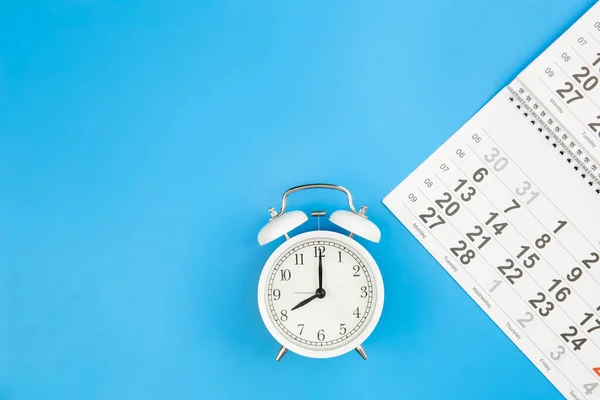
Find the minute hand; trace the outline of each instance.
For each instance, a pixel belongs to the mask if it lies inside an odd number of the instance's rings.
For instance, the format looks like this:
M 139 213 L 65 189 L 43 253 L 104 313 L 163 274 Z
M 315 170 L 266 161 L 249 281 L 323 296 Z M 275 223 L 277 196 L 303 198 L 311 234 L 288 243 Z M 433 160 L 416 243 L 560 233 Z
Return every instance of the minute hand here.
M 323 274 L 322 257 L 322 253 L 320 253 L 319 256 L 318 275 L 319 285 L 319 289 L 323 289 Z

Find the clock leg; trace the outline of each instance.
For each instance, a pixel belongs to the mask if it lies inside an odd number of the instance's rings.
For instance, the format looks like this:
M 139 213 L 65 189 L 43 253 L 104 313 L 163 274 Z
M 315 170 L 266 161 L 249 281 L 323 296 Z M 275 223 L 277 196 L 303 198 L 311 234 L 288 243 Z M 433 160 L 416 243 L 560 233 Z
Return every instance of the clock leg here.
M 367 360 L 367 355 L 364 349 L 360 344 L 357 348 L 356 346 L 356 350 L 361 357 L 365 360 Z
M 283 346 L 282 345 L 276 357 L 276 361 L 280 361 L 282 358 L 287 352 L 287 348 L 286 348 Z

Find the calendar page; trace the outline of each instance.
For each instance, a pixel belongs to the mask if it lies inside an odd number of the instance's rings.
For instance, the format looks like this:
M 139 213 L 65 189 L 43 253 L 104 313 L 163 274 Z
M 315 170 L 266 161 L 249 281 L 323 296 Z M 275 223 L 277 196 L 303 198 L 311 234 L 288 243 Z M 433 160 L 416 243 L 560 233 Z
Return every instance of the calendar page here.
M 384 203 L 567 399 L 600 399 L 600 217 L 597 212 L 600 201 L 600 135 L 600 5 L 597 4 L 493 99 L 384 199 Z

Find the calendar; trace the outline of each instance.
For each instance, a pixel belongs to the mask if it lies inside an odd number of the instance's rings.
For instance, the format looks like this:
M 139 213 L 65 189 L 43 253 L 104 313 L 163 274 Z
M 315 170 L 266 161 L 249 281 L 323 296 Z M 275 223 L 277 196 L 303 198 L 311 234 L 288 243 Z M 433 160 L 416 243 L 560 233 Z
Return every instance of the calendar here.
M 512 81 L 384 199 L 384 203 L 490 317 L 567 399 L 600 399 L 600 181 L 600 4 L 597 4 Z

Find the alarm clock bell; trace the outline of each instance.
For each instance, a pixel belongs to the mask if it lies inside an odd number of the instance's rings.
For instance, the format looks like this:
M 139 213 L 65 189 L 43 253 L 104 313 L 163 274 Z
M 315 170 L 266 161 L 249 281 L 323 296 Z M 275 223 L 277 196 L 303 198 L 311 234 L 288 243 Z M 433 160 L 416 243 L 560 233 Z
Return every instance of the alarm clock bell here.
M 345 210 L 338 210 L 332 213 L 330 221 L 336 225 L 350 232 L 350 237 L 357 235 L 370 241 L 375 242 L 379 242 L 381 235 L 379 228 L 371 221 L 365 215 L 367 207 L 362 205 L 358 212 L 354 206 L 351 194 L 345 187 L 328 184 L 309 184 L 292 188 L 285 192 L 282 199 L 282 206 L 279 214 L 273 207 L 269 211 L 272 217 L 269 221 L 259 232 L 258 237 L 258 241 L 261 246 L 267 244 L 280 237 L 284 236 L 289 239 L 288 233 L 301 225 L 309 219 L 304 212 L 296 210 L 292 211 L 286 211 L 287 202 L 287 198 L 290 194 L 301 190 L 318 188 L 338 190 L 344 192 L 348 198 L 348 204 L 351 211 Z

